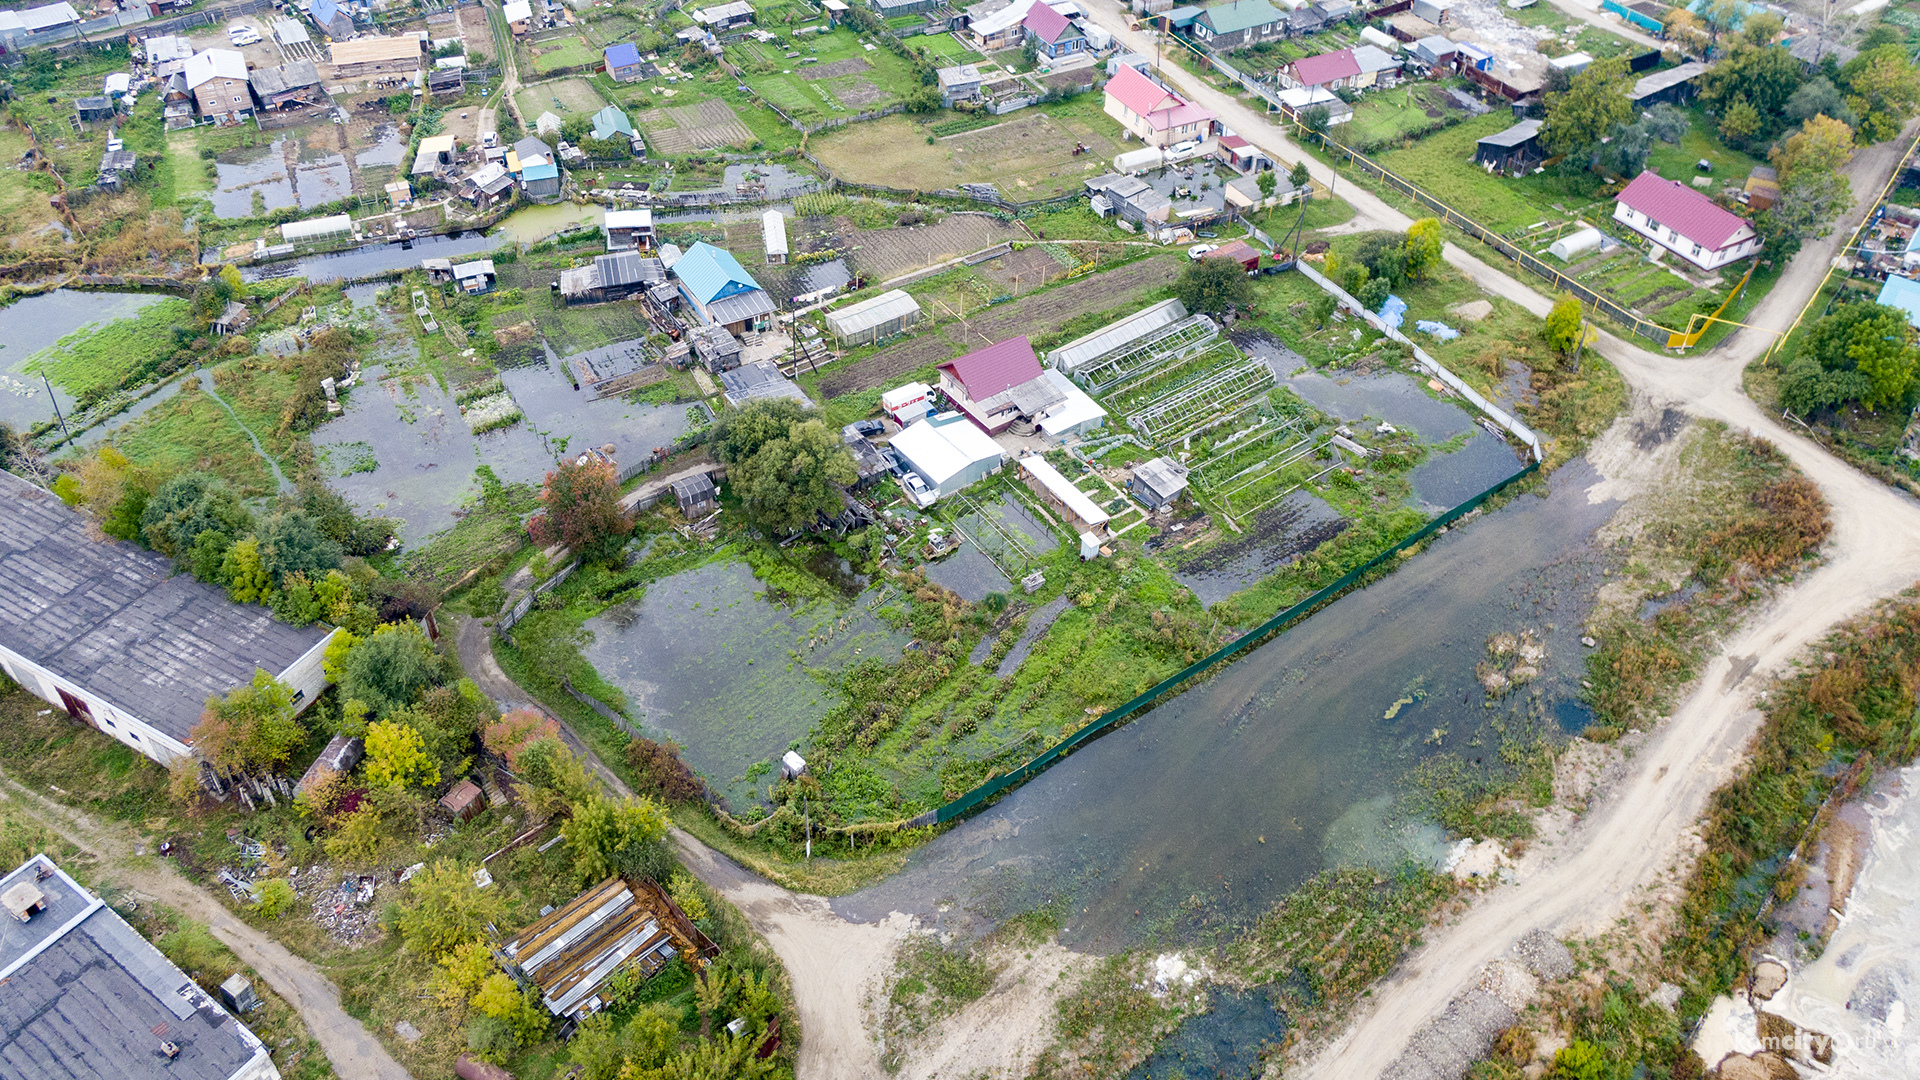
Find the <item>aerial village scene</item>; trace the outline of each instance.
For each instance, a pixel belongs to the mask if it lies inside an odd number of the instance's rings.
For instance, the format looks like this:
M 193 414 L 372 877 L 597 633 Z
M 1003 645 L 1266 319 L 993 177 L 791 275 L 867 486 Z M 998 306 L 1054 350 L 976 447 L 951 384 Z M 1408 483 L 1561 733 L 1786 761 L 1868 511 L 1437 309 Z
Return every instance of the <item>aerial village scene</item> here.
M 0 1080 L 949 1080 L 1214 1078 L 1652 1080 L 1918 1077 L 1920 710 L 1920 0 L 89 0 L 0 0 L 0 908 Z

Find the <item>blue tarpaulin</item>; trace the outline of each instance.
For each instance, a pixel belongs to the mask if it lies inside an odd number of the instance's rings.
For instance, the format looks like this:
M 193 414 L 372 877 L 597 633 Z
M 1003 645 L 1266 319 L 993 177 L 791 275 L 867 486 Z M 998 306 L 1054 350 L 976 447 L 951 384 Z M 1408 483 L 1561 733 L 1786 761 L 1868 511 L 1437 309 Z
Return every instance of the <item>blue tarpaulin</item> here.
M 1421 331 L 1441 340 L 1453 340 L 1460 336 L 1458 331 L 1441 322 L 1429 320 L 1421 320 L 1416 322 L 1416 328 Z
M 1402 324 L 1408 307 L 1407 303 L 1396 295 L 1390 294 L 1377 313 L 1388 326 L 1397 330 Z

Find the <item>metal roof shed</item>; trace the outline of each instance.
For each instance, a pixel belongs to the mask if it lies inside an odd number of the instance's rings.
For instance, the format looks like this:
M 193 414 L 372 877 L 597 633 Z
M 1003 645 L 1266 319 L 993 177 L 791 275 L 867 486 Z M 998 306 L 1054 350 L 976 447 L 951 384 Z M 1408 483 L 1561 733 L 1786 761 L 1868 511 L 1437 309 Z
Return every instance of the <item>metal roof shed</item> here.
M 999 445 L 959 412 L 948 412 L 914 424 L 891 437 L 890 445 L 909 467 L 925 481 L 931 496 L 925 504 L 965 488 L 1001 467 L 1005 454 Z
M 1043 456 L 1031 455 L 1019 459 L 1020 470 L 1029 487 L 1054 509 L 1064 514 L 1077 532 L 1085 530 L 1102 531 L 1111 517 L 1075 486 L 1049 462 Z
M 770 264 L 783 264 L 787 261 L 789 250 L 784 217 L 778 209 L 768 209 L 763 216 L 763 239 L 766 261 Z
M 895 289 L 827 314 L 825 320 L 828 329 L 844 347 L 863 345 L 900 332 L 918 322 L 923 314 L 917 301 L 905 291 Z

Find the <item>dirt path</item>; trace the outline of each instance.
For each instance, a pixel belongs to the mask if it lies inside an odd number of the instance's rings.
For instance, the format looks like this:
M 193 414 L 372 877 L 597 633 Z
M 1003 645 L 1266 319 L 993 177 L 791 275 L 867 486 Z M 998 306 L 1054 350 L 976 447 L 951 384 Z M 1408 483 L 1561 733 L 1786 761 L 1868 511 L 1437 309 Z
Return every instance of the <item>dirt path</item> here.
M 379 1041 L 341 1007 L 337 988 L 319 970 L 261 932 L 235 918 L 215 897 L 181 877 L 166 860 L 138 857 L 135 839 L 122 827 L 100 821 L 48 799 L 9 778 L 0 778 L 0 798 L 11 798 L 58 835 L 100 859 L 100 877 L 166 905 L 205 925 L 301 1015 L 340 1077 L 355 1080 L 411 1080 L 411 1075 L 391 1057 Z
M 1674 406 L 1696 416 L 1717 419 L 1775 442 L 1822 490 L 1832 506 L 1834 528 L 1824 564 L 1785 591 L 1727 640 L 1691 693 L 1634 757 L 1630 774 L 1546 856 L 1529 864 L 1516 882 L 1491 893 L 1454 923 L 1440 930 L 1370 997 L 1368 1009 L 1340 1039 L 1308 1065 L 1307 1075 L 1339 1080 L 1383 1076 L 1414 1034 L 1519 938 L 1536 927 L 1564 936 L 1602 931 L 1672 864 L 1684 835 L 1737 765 L 1760 718 L 1751 698 L 1756 688 L 1834 626 L 1920 578 L 1920 504 L 1863 475 L 1760 410 L 1741 390 L 1742 371 L 1786 328 L 1818 287 L 1841 243 L 1871 206 L 1911 138 L 1912 128 L 1901 139 L 1862 151 L 1847 168 L 1856 203 L 1830 236 L 1803 248 L 1752 321 L 1760 330 L 1740 330 L 1707 354 L 1693 359 L 1658 355 L 1606 333 L 1597 347 L 1623 373 L 1641 410 Z M 1278 128 L 1240 102 L 1175 70 L 1176 84 L 1278 160 L 1295 161 L 1302 156 Z M 1445 257 L 1486 290 L 1543 315 L 1551 302 L 1523 283 L 1450 244 Z M 1311 171 L 1376 227 L 1402 229 L 1407 217 L 1351 182 L 1340 186 L 1328 167 L 1309 159 Z M 1125 18 L 1109 3 L 1092 3 L 1094 17 L 1137 48 L 1151 47 L 1144 37 L 1125 30 Z

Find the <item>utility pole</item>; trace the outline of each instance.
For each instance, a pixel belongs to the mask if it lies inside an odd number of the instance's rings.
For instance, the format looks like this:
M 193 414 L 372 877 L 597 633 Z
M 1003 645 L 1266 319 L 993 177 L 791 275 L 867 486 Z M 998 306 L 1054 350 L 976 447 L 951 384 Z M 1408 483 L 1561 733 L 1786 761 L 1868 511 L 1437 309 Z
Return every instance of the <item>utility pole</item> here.
M 70 444 L 72 437 L 62 414 L 52 387 L 46 374 L 43 370 L 43 381 L 47 388 L 49 396 L 64 436 Z

